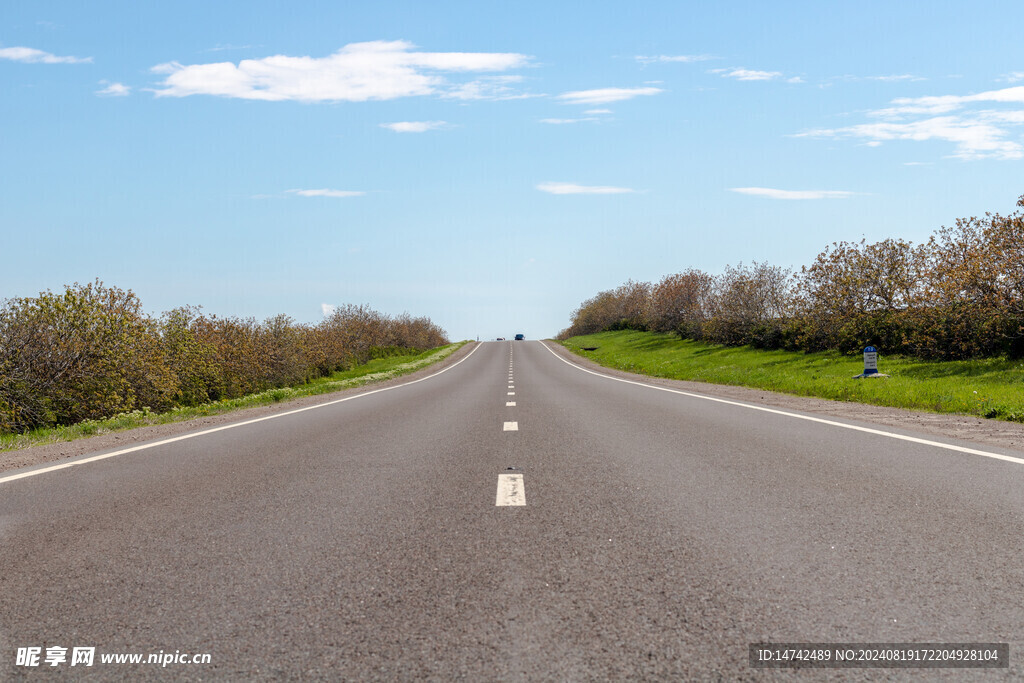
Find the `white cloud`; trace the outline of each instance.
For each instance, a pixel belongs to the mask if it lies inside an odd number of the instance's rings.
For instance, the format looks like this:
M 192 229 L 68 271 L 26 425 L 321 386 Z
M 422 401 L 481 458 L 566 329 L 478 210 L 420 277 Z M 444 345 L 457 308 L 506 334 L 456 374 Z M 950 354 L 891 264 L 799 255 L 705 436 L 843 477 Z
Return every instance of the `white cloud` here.
M 772 71 L 751 70 L 743 68 L 728 68 L 726 69 L 714 69 L 709 72 L 719 74 L 723 77 L 733 78 L 743 81 L 760 81 L 773 80 L 782 76 L 782 72 Z
M 891 117 L 899 117 L 907 115 L 926 114 L 941 114 L 951 112 L 965 107 L 970 104 L 981 102 L 988 102 L 1008 104 L 1024 104 L 1024 86 L 1013 87 L 964 96 L 951 95 L 941 96 L 930 96 L 911 98 L 894 98 L 891 103 L 895 106 L 873 112 L 876 116 Z
M 549 118 L 541 119 L 540 122 L 542 123 L 558 125 L 567 124 L 571 124 L 583 122 L 589 122 L 598 121 L 599 119 L 595 117 L 584 117 L 582 118 Z
M 731 191 L 749 195 L 766 197 L 774 199 L 795 200 L 826 199 L 837 199 L 847 198 L 855 194 L 849 191 L 803 190 L 798 191 L 756 187 L 747 187 L 745 188 L 730 188 Z
M 609 109 L 590 109 L 592 110 L 587 110 L 582 113 L 592 115 L 608 115 L 613 114 L 613 111 Z
M 653 63 L 690 63 L 718 59 L 714 56 L 705 54 L 699 55 L 680 55 L 634 56 L 635 60 L 645 65 Z
M 1024 80 L 1024 72 L 1020 71 L 1011 72 L 1000 77 L 998 80 L 1005 82 L 1014 83 Z
M 606 186 L 585 186 L 572 183 L 558 182 L 545 182 L 536 185 L 536 189 L 547 193 L 559 195 L 576 194 L 616 194 L 633 193 L 637 191 L 629 188 Z
M 454 86 L 441 95 L 446 98 L 461 100 L 506 100 L 531 98 L 540 96 L 521 92 L 510 86 L 522 82 L 522 77 L 517 75 L 502 75 L 482 78 Z
M 955 143 L 954 157 L 966 160 L 993 158 L 1009 160 L 1024 158 L 1024 151 L 1019 143 L 1004 138 L 1008 132 L 996 124 L 999 120 L 987 121 L 983 118 L 966 118 L 954 116 L 943 116 L 908 122 L 885 122 L 861 124 L 838 129 L 811 131 L 802 135 L 822 137 L 849 137 L 864 138 L 879 142 L 898 140 L 920 141 L 940 140 Z
M 0 48 L 0 59 L 15 61 L 26 63 L 41 63 L 52 64 L 63 63 L 67 64 L 86 63 L 92 63 L 92 57 L 81 58 L 70 56 L 58 56 L 37 49 L 25 47 L 10 47 L 8 48 Z
M 890 106 L 869 113 L 876 121 L 841 128 L 813 130 L 798 134 L 798 137 L 845 137 L 865 139 L 872 143 L 900 140 L 920 141 L 939 140 L 953 143 L 955 147 L 952 157 L 967 160 L 990 158 L 1012 160 L 1024 158 L 1024 146 L 1011 138 L 1010 127 L 1024 125 L 1024 108 L 980 109 L 971 106 L 980 103 L 1013 107 L 1024 105 L 1024 85 L 1008 88 L 969 95 L 948 95 L 893 99 Z
M 898 74 L 867 76 L 847 75 L 836 77 L 830 80 L 838 80 L 855 82 L 860 81 L 893 82 L 918 81 L 924 81 L 928 79 L 911 74 Z
M 866 77 L 862 80 L 869 80 L 883 82 L 917 81 L 927 80 L 922 77 L 915 76 L 911 74 L 893 74 L 895 75 L 872 76 Z
M 383 123 L 379 125 L 383 128 L 386 128 L 398 133 L 420 133 L 435 129 L 441 128 L 447 125 L 445 121 L 409 121 L 405 122 Z
M 331 304 L 325 303 L 321 303 L 322 316 L 326 318 L 330 316 L 337 310 L 337 306 Z
M 114 97 L 126 96 L 130 94 L 131 88 L 121 83 L 117 82 L 100 81 L 100 85 L 107 85 L 103 89 L 95 91 L 97 95 L 106 96 L 116 96 Z
M 640 87 L 636 88 L 608 88 L 567 92 L 557 96 L 558 99 L 570 104 L 592 104 L 597 105 L 631 99 L 638 96 L 654 95 L 663 92 L 662 89 L 651 87 Z
M 214 47 L 203 50 L 202 52 L 216 52 L 250 49 L 261 46 L 248 44 L 246 45 L 238 45 L 228 44 L 226 45 L 218 45 Z
M 325 197 L 340 198 L 362 196 L 366 194 L 364 191 L 352 191 L 329 189 L 291 189 L 286 192 L 305 197 Z
M 386 100 L 404 97 L 448 93 L 453 87 L 441 73 L 503 71 L 527 65 L 529 57 L 515 53 L 435 53 L 414 51 L 414 45 L 405 41 L 374 41 L 348 44 L 333 54 L 320 58 L 278 55 L 257 59 L 242 60 L 237 65 L 231 62 L 185 65 L 175 62 L 154 66 L 151 71 L 165 76 L 161 88 L 154 91 L 159 96 L 183 97 L 193 95 L 209 95 L 269 101 L 301 101 L 305 102 Z

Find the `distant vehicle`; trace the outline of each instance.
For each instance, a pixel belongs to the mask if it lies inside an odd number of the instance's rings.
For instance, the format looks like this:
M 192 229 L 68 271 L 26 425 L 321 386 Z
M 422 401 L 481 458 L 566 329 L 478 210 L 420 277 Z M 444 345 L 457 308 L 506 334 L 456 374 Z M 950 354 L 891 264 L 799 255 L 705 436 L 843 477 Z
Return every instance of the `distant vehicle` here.
M 499 341 L 503 341 L 506 339 L 503 337 L 499 337 L 495 340 Z
M 515 340 L 525 340 L 525 335 L 523 334 L 516 334 L 515 336 Z

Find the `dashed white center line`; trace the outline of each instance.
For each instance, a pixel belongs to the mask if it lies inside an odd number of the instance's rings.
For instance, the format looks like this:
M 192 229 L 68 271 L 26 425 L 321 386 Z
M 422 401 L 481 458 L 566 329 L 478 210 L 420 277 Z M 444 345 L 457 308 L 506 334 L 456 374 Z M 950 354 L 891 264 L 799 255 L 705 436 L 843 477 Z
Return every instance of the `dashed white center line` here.
M 506 393 L 508 394 L 506 395 L 510 396 L 514 396 L 515 394 L 515 392 L 511 391 Z
M 518 431 L 518 421 L 504 421 L 503 431 Z
M 514 407 L 516 406 L 516 402 L 514 401 L 507 401 L 505 405 L 507 406 L 505 407 Z
M 495 506 L 525 506 L 525 493 L 522 474 L 499 474 L 498 480 Z

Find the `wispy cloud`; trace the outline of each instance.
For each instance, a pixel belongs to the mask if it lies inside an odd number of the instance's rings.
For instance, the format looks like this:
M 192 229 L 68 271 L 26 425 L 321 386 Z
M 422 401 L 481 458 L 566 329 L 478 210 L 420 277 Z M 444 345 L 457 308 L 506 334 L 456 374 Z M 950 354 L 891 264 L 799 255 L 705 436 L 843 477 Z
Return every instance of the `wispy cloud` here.
M 81 58 L 72 56 L 57 56 L 41 50 L 27 47 L 10 47 L 6 48 L 0 48 L 0 59 L 28 63 L 65 64 L 92 63 L 92 57 Z
M 261 46 L 257 45 L 236 45 L 229 44 L 225 45 L 218 45 L 204 50 L 201 52 L 216 52 L 237 50 L 252 49 Z
M 847 198 L 857 193 L 846 191 L 818 190 L 787 190 L 757 187 L 746 187 L 742 188 L 730 188 L 731 191 L 743 194 L 765 197 L 773 199 L 796 200 L 839 199 Z
M 1011 72 L 1000 77 L 998 80 L 1003 82 L 1014 83 L 1024 81 L 1024 71 L 1014 71 L 1016 72 Z
M 592 122 L 601 120 L 595 117 L 585 117 L 581 118 L 548 118 L 540 119 L 541 123 L 557 125 L 571 124 L 585 122 Z
M 783 76 L 782 72 L 774 71 L 751 70 L 744 68 L 711 69 L 709 73 L 715 73 L 727 78 L 731 78 L 742 81 L 764 81 L 777 79 Z
M 634 57 L 635 60 L 645 65 L 655 63 L 691 63 L 718 59 L 714 55 L 701 54 L 699 55 L 665 55 L 647 56 L 639 55 Z
M 1010 138 L 1010 128 L 1024 123 L 1024 85 L 970 95 L 951 95 L 893 99 L 888 107 L 870 112 L 875 121 L 834 129 L 819 129 L 802 132 L 796 137 L 848 137 L 868 140 L 869 144 L 897 140 L 923 141 L 938 140 L 954 143 L 955 147 L 952 157 L 967 160 L 989 158 L 1011 160 L 1024 158 L 1024 146 Z M 985 108 L 974 108 L 981 103 Z
M 592 110 L 587 110 L 582 113 L 592 115 L 608 115 L 613 114 L 613 111 L 609 109 L 590 109 Z
M 442 97 L 457 100 L 507 100 L 533 98 L 542 95 L 521 92 L 513 86 L 522 82 L 522 77 L 517 75 L 502 75 L 485 77 L 450 87 L 447 91 L 442 93 Z
M 633 193 L 637 191 L 630 188 L 607 186 L 586 186 L 573 183 L 559 182 L 545 182 L 536 185 L 536 189 L 546 193 L 558 195 L 579 194 L 618 194 Z
M 909 74 L 893 74 L 891 75 L 868 76 L 861 79 L 862 80 L 885 82 L 921 81 L 927 80 L 926 78 Z
M 325 318 L 330 316 L 337 310 L 337 306 L 327 303 L 321 303 L 321 308 L 322 314 Z
M 873 112 L 876 116 L 893 117 L 901 117 L 907 115 L 948 113 L 975 103 L 1024 104 L 1024 86 L 1015 86 L 1008 88 L 984 92 L 965 96 L 952 95 L 940 96 L 928 96 L 912 98 L 897 98 L 891 101 L 892 107 Z
M 131 87 L 118 82 L 111 82 L 103 80 L 105 81 L 100 81 L 100 85 L 105 85 L 105 87 L 99 90 L 95 91 L 95 94 L 102 96 L 106 96 L 121 97 L 129 95 L 131 91 Z
M 925 81 L 929 79 L 912 74 L 900 74 L 878 75 L 861 76 L 849 74 L 840 76 L 830 77 L 828 81 L 864 82 L 862 81 L 879 82 L 888 82 L 895 83 L 904 82 Z
M 448 124 L 444 121 L 408 121 L 404 122 L 383 123 L 379 126 L 393 131 L 401 133 L 421 133 L 445 127 Z
M 349 197 L 362 196 L 366 194 L 364 191 L 356 191 L 329 189 L 291 189 L 286 192 L 305 197 L 320 197 L 343 198 Z
M 607 88 L 567 92 L 557 96 L 557 99 L 569 104 L 590 104 L 597 105 L 626 100 L 641 96 L 655 95 L 665 91 L 654 87 L 638 87 L 636 88 Z
M 191 65 L 172 62 L 155 66 L 151 71 L 165 76 L 160 88 L 153 91 L 159 96 L 184 97 L 192 95 L 208 95 L 268 101 L 300 101 L 304 102 L 390 100 L 396 98 L 450 93 L 460 86 L 450 83 L 442 74 L 471 72 L 504 71 L 526 65 L 530 59 L 525 55 L 513 53 L 418 52 L 413 44 L 405 41 L 375 41 L 348 44 L 333 54 L 322 58 L 277 55 L 259 59 Z

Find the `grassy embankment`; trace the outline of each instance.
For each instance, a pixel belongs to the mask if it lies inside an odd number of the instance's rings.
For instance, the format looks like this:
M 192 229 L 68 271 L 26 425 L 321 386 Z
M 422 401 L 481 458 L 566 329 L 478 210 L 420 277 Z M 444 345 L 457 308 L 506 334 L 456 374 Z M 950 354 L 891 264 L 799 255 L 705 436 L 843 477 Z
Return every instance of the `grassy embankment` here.
M 371 360 L 367 363 L 306 384 L 269 390 L 256 394 L 189 407 L 182 407 L 160 414 L 144 409 L 121 414 L 104 420 L 88 420 L 71 426 L 39 429 L 20 435 L 0 434 L 0 451 L 18 449 L 41 444 L 72 440 L 102 433 L 121 431 L 143 426 L 169 423 L 224 413 L 251 407 L 276 403 L 300 397 L 323 394 L 382 381 L 408 374 L 446 358 L 468 342 L 464 341 L 431 350 Z
M 879 354 L 878 368 L 890 378 L 851 379 L 863 370 L 862 354 L 844 355 L 834 352 L 812 353 L 756 350 L 750 347 L 725 347 L 678 339 L 675 335 L 632 331 L 616 331 L 573 337 L 561 343 L 570 350 L 604 366 L 659 377 L 744 386 L 798 395 L 944 413 L 957 413 L 1024 423 L 1024 362 L 997 358 L 965 361 L 929 361 Z M 583 351 L 581 347 L 599 347 L 594 351 Z

